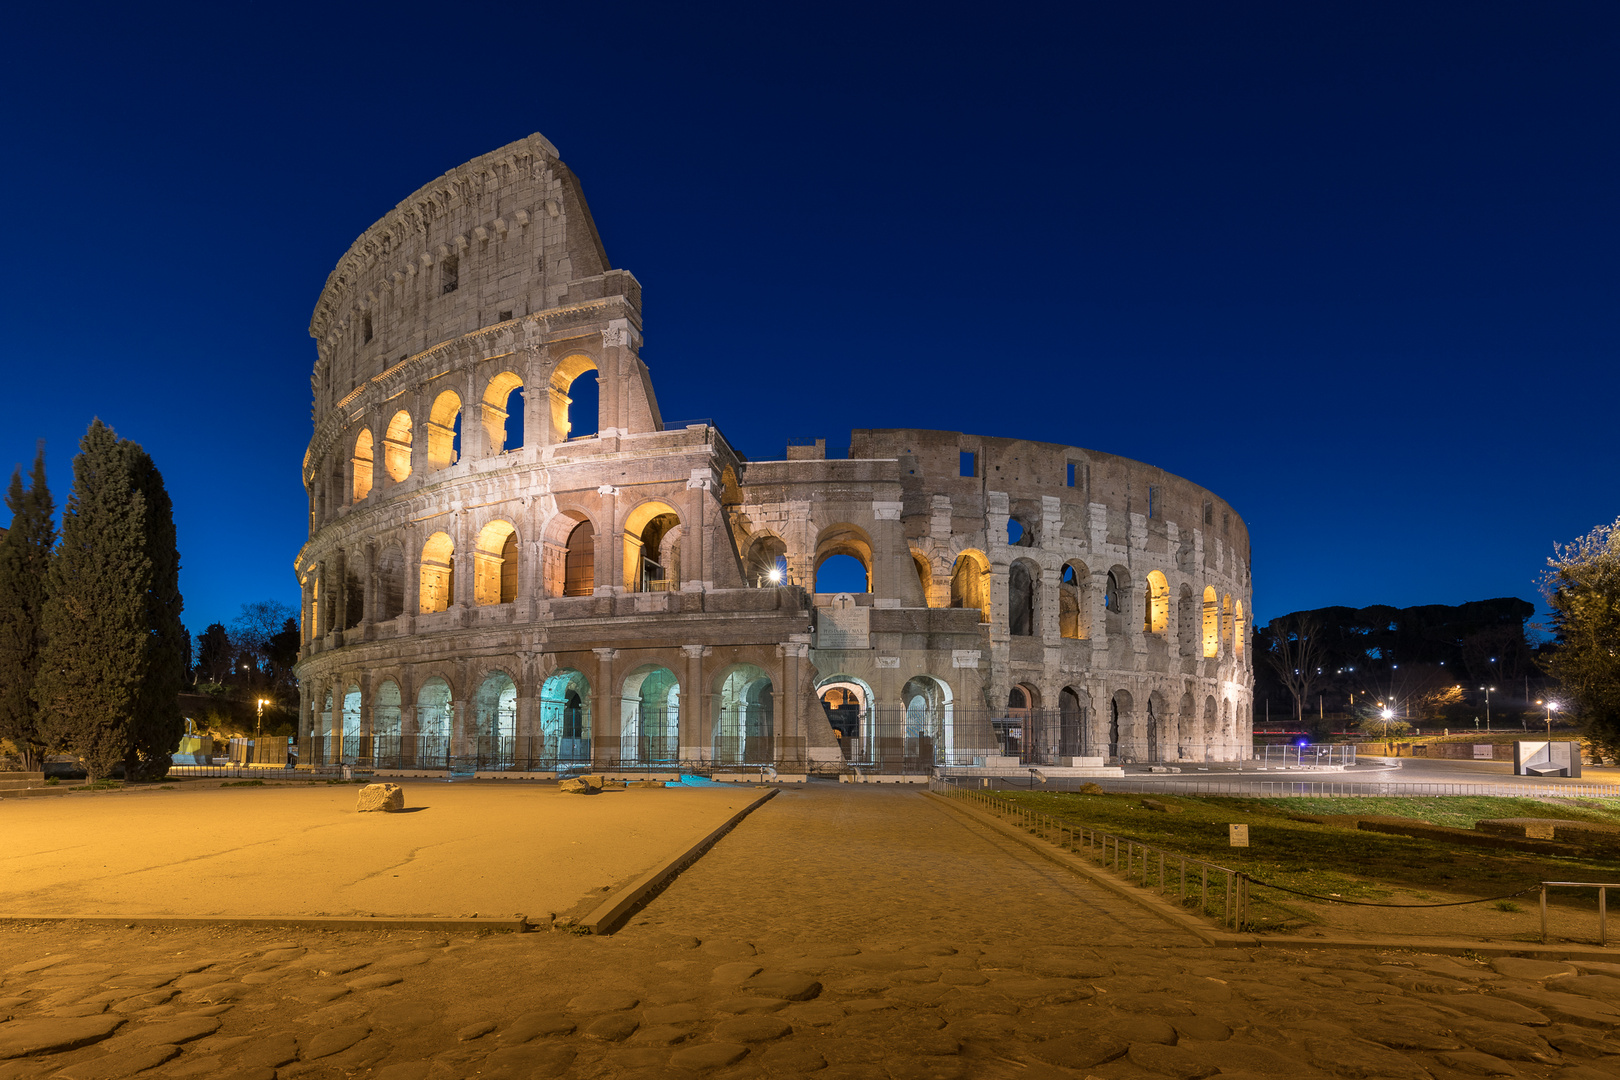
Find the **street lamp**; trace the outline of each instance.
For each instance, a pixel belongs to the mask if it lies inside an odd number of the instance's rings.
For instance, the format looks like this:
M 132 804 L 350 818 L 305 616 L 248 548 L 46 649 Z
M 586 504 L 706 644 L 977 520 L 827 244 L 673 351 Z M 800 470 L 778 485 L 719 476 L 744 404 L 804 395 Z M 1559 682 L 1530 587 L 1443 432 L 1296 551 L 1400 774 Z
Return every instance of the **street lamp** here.
M 262 738 L 262 719 L 263 709 L 268 700 L 260 697 L 257 701 L 257 723 L 256 738 Z
M 1547 711 L 1547 716 L 1546 720 L 1547 728 L 1547 736 L 1549 743 L 1551 740 L 1551 725 L 1553 712 L 1560 707 L 1557 702 L 1549 699 L 1545 703 Z M 1539 700 L 1537 703 L 1542 704 Z
M 1485 692 L 1486 696 L 1486 730 L 1490 731 L 1490 694 L 1494 689 L 1494 687 L 1482 686 L 1479 688 Z

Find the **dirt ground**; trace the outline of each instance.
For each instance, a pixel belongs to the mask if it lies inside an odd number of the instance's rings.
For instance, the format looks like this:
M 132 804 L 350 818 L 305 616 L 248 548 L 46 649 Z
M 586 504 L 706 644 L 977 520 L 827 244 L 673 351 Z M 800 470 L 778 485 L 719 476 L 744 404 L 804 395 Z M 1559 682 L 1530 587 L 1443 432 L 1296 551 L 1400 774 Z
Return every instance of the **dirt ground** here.
M 753 789 L 687 788 L 609 790 L 593 796 L 561 794 L 554 785 L 452 784 L 405 782 L 405 813 L 356 813 L 357 786 L 337 785 L 98 793 L 0 802 L 0 914 L 152 916 L 251 915 L 527 916 L 542 921 L 627 882 L 706 835 L 757 795 Z
M 806 1074 L 829 1080 L 1140 1080 L 1392 1078 L 1438 1080 L 1507 1075 L 1543 1080 L 1614 1080 L 1620 1072 L 1620 965 L 1433 956 L 1404 948 L 1214 947 L 1099 885 L 1040 858 L 1010 838 L 917 791 L 816 784 L 785 791 L 755 812 L 612 937 L 203 928 L 86 929 L 69 924 L 0 924 L 0 1080 L 118 1080 L 126 1076 L 239 1080 L 495 1080 L 538 1077 L 751 1080 Z M 481 843 L 477 832 L 465 842 L 496 860 L 510 838 Z

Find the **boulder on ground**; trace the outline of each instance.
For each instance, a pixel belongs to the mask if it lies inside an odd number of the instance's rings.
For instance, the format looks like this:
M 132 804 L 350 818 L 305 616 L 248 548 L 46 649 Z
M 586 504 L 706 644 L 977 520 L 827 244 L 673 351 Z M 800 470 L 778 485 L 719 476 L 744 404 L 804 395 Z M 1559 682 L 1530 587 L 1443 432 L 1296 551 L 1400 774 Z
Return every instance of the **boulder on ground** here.
M 1143 808 L 1152 811 L 1164 813 L 1181 813 L 1182 809 L 1180 807 L 1165 803 L 1155 799 L 1145 798 L 1141 804 Z
M 637 781 L 634 786 L 641 788 L 662 788 L 666 786 L 666 782 L 658 780 L 649 780 Z
M 559 781 L 558 788 L 559 792 L 591 795 L 599 793 L 601 788 L 590 783 L 591 777 L 583 777 Z
M 359 791 L 357 809 L 360 813 L 377 811 L 392 812 L 402 810 L 404 806 L 403 789 L 400 785 L 391 783 L 377 783 L 363 786 Z
M 1090 795 L 1100 795 L 1104 793 L 1103 789 L 1095 783 L 1091 782 L 1087 782 L 1078 789 L 1079 794 Z

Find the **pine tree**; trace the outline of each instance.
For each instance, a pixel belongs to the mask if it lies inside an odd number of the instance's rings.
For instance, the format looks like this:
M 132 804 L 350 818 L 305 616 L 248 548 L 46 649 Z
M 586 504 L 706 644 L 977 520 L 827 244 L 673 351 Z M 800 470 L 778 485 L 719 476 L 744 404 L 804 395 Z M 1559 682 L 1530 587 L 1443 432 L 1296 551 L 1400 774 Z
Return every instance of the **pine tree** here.
M 74 461 L 75 487 L 63 516 L 62 541 L 50 566 L 44 622 L 46 641 L 36 685 L 44 732 L 80 756 L 92 778 L 106 777 L 121 762 L 130 780 L 149 779 L 163 775 L 183 728 L 176 697 L 183 685 L 187 646 L 180 621 L 179 566 L 171 504 L 154 463 L 138 445 L 121 439 L 97 419 L 91 426 Z
M 54 508 L 46 482 L 43 442 L 39 443 L 29 488 L 25 493 L 20 470 L 15 470 L 5 502 L 13 514 L 9 529 L 0 542 L 0 737 L 10 740 L 22 755 L 24 770 L 39 770 L 49 748 L 40 731 L 40 714 L 35 698 L 35 685 L 43 639 L 42 617 L 46 598 L 46 577 L 55 543 Z

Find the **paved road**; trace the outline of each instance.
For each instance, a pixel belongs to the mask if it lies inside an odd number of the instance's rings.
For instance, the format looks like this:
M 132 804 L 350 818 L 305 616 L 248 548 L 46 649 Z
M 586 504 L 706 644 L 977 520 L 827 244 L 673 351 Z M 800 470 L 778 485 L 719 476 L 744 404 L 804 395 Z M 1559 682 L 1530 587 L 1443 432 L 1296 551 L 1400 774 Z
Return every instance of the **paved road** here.
M 817 785 L 781 795 L 754 814 L 617 936 L 585 939 L 560 933 L 471 937 L 376 933 L 0 929 L 0 1017 L 0 1080 L 33 1077 L 110 1080 L 125 1076 L 232 1078 L 692 1077 L 1005 1078 L 1198 1078 L 1202 1076 L 1320 1078 L 1511 1076 L 1581 1080 L 1620 1076 L 1620 969 L 1499 959 L 1494 965 L 1402 952 L 1207 948 L 1129 904 L 1061 872 L 916 792 Z

